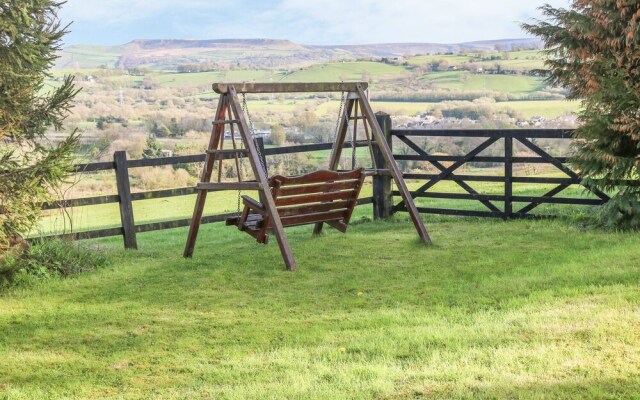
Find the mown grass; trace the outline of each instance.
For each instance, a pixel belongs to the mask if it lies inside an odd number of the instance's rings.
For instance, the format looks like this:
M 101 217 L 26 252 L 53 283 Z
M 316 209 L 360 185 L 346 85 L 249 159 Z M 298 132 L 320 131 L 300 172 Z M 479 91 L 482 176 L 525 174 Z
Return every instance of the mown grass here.
M 391 222 L 354 223 L 346 236 L 329 230 L 322 238 L 310 238 L 309 227 L 290 229 L 289 237 L 300 268 L 295 274 L 283 271 L 277 245 L 259 246 L 244 234 L 219 224 L 203 226 L 193 260 L 181 258 L 186 232 L 185 228 L 139 235 L 140 251 L 124 251 L 119 237 L 95 242 L 107 250 L 113 266 L 90 274 L 6 292 L 0 298 L 0 399 L 55 398 L 299 398 L 310 399 L 521 398 L 635 398 L 640 391 L 640 352 L 637 345 L 640 331 L 640 248 L 637 235 L 583 230 L 561 221 L 496 221 L 465 219 L 426 219 L 436 245 L 429 247 L 417 243 L 414 229 L 404 216 Z

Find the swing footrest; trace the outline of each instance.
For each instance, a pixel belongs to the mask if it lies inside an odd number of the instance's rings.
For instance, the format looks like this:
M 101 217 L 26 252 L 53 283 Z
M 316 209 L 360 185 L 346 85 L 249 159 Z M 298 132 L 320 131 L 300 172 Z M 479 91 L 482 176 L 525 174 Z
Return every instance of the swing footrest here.
M 238 225 L 239 217 L 230 217 L 226 219 L 225 224 L 227 226 L 236 226 Z
M 259 243 L 268 244 L 268 235 L 265 234 L 261 239 L 260 236 L 263 220 L 263 216 L 259 214 L 249 214 L 245 221 L 240 225 L 240 217 L 233 217 L 227 218 L 226 223 L 227 226 L 237 226 L 239 230 L 243 231 L 247 233 L 257 239 Z

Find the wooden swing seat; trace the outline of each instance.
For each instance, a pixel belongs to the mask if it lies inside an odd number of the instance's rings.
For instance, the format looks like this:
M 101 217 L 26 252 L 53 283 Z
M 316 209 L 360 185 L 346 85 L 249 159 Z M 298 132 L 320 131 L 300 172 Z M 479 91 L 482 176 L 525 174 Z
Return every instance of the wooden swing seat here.
M 365 171 L 362 167 L 351 171 L 341 172 L 325 170 L 316 171 L 305 175 L 290 177 L 278 175 L 269 178 L 268 183 L 283 227 L 320 223 L 326 223 L 344 233 L 346 230 L 365 178 Z M 258 243 L 266 244 L 268 240 L 267 232 L 272 226 L 272 219 L 263 203 L 248 196 L 242 196 L 244 207 L 242 214 L 238 217 L 228 218 L 225 224 L 229 226 L 234 225 L 255 238 Z

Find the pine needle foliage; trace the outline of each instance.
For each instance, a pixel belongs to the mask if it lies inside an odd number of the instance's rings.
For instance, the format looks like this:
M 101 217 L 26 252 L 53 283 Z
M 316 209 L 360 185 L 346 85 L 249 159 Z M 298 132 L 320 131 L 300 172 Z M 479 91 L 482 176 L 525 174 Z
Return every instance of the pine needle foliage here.
M 544 40 L 548 59 L 545 64 L 549 70 L 548 81 L 552 84 L 568 88 L 571 99 L 582 99 L 583 108 L 579 116 L 581 123 L 576 132 L 576 152 L 572 162 L 584 178 L 584 184 L 614 194 L 608 205 L 604 222 L 618 227 L 640 229 L 640 7 L 637 0 L 573 0 L 568 9 L 552 7 L 548 4 L 541 7 L 545 20 L 523 25 L 524 29 Z
M 50 0 L 2 0 L 0 4 L 0 256 L 19 238 L 33 227 L 39 215 L 42 202 L 49 199 L 50 189 L 56 187 L 70 171 L 74 150 L 78 140 L 76 132 L 71 133 L 67 139 L 55 146 L 48 145 L 44 135 L 49 129 L 62 130 L 64 121 L 70 110 L 74 98 L 78 91 L 74 86 L 73 76 L 66 77 L 57 89 L 47 91 L 45 81 L 49 76 L 49 71 L 56 59 L 63 35 L 67 32 L 67 26 L 62 26 L 56 14 L 64 2 Z

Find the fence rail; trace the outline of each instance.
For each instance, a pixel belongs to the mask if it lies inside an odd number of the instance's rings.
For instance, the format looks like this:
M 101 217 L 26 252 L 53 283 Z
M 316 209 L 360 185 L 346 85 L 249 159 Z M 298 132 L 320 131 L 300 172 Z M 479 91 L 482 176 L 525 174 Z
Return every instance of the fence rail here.
M 566 165 L 567 157 L 553 157 L 535 143 L 532 139 L 554 139 L 571 140 L 574 131 L 558 129 L 509 129 L 497 130 L 475 129 L 434 130 L 416 129 L 391 129 L 391 119 L 388 114 L 378 113 L 377 118 L 388 143 L 393 148 L 394 138 L 411 150 L 414 154 L 394 154 L 395 161 L 424 161 L 435 167 L 438 173 L 405 173 L 403 178 L 425 183 L 411 193 L 413 198 L 460 200 L 480 202 L 487 209 L 475 210 L 453 208 L 417 207 L 420 213 L 511 219 L 537 216 L 531 212 L 540 205 L 545 204 L 601 205 L 610 200 L 607 195 L 597 190 L 591 190 L 597 199 L 562 197 L 556 196 L 572 185 L 581 185 L 581 178 Z M 181 219 L 159 222 L 136 224 L 132 205 L 135 201 L 191 195 L 197 193 L 194 187 L 179 188 L 132 193 L 129 181 L 129 169 L 204 162 L 205 154 L 150 159 L 128 160 L 125 152 L 115 152 L 113 162 L 102 162 L 75 165 L 75 173 L 88 173 L 102 171 L 114 171 L 118 190 L 118 194 L 56 201 L 43 206 L 44 210 L 115 203 L 119 203 L 121 226 L 112 228 L 53 235 L 49 236 L 83 239 L 122 235 L 127 248 L 137 248 L 137 233 L 188 226 L 191 219 Z M 373 204 L 373 218 L 385 218 L 396 212 L 405 211 L 404 202 L 394 203 L 394 196 L 399 196 L 398 192 L 391 189 L 391 176 L 374 170 L 367 174 L 373 177 L 373 196 L 359 199 L 358 205 Z M 416 137 L 423 138 L 447 137 L 456 138 L 484 138 L 485 140 L 466 154 L 458 156 L 432 154 L 414 141 Z M 264 157 L 279 155 L 327 150 L 332 149 L 333 143 L 309 144 L 265 149 L 261 139 L 255 139 Z M 550 164 L 564 173 L 566 177 L 538 177 L 516 176 L 514 172 L 514 164 Z M 504 165 L 502 175 L 481 175 L 455 174 L 461 167 L 469 163 L 499 163 Z M 514 195 L 512 185 L 516 183 L 555 185 L 553 189 L 540 196 Z M 504 187 L 503 194 L 482 194 L 472 187 L 473 182 L 503 183 Z M 465 193 L 450 193 L 431 190 L 438 182 L 449 181 L 463 189 Z M 202 223 L 222 222 L 236 213 L 226 213 L 202 217 Z M 515 156 L 513 143 L 517 143 L 536 156 Z M 502 143 L 502 154 L 498 156 L 483 156 L 483 152 Z M 218 153 L 220 159 L 233 159 L 236 154 L 232 151 Z M 384 160 L 374 151 L 378 166 L 384 165 Z M 367 146 L 366 140 L 356 143 L 357 148 Z M 514 210 L 514 205 L 525 203 L 520 209 Z
M 93 230 L 87 231 L 45 235 L 45 238 L 91 239 L 112 236 L 123 236 L 126 248 L 137 248 L 137 242 L 136 233 L 190 226 L 191 218 L 150 223 L 135 224 L 132 202 L 137 201 L 190 195 L 198 193 L 195 187 L 176 188 L 132 193 L 129 181 L 129 169 L 204 162 L 205 154 L 146 159 L 128 160 L 124 151 L 114 152 L 114 161 L 110 162 L 85 163 L 75 165 L 74 172 L 79 174 L 103 171 L 114 171 L 118 193 L 113 195 L 108 195 L 71 199 L 63 199 L 44 204 L 42 209 L 47 210 L 118 203 L 120 208 L 120 227 Z M 271 148 L 265 148 L 261 138 L 257 138 L 256 142 L 261 147 L 263 156 L 271 156 L 328 150 L 332 149 L 332 143 L 311 144 Z M 222 222 L 231 217 L 236 216 L 236 213 L 225 213 L 202 217 L 202 224 Z M 218 154 L 219 159 L 228 160 L 234 159 L 235 155 L 232 151 L 223 151 Z M 358 205 L 372 204 L 374 200 L 373 196 L 358 199 Z M 366 140 L 355 143 L 356 147 L 362 147 L 367 146 Z

